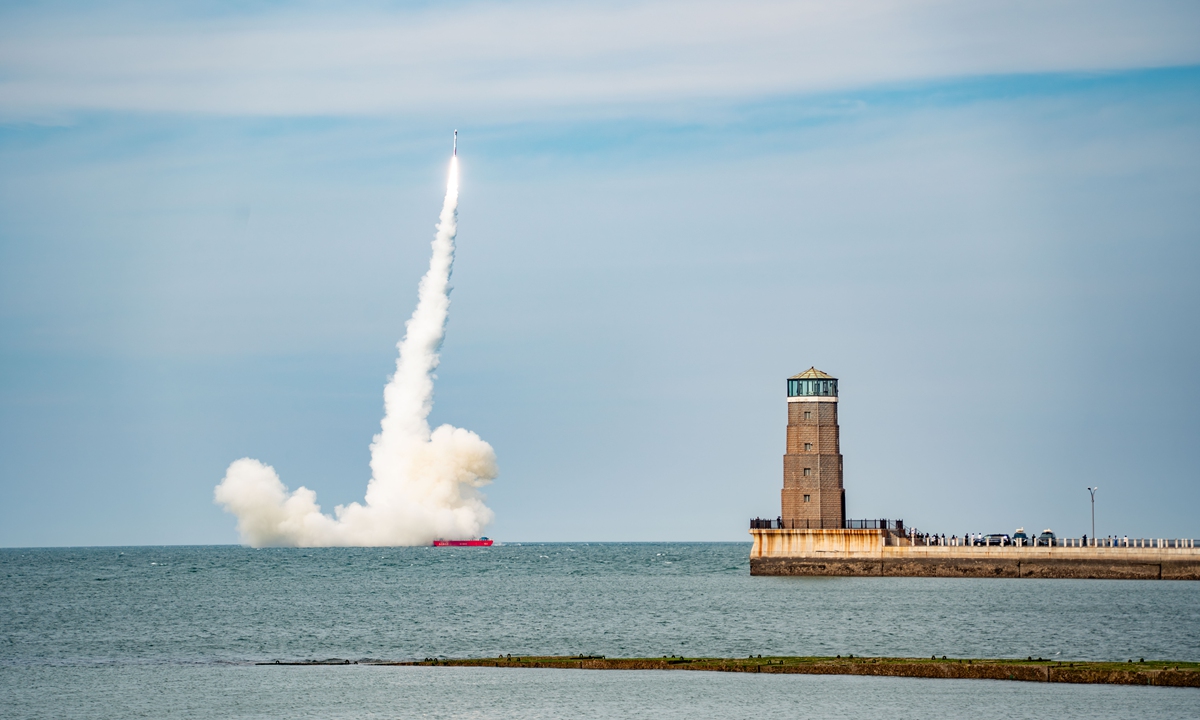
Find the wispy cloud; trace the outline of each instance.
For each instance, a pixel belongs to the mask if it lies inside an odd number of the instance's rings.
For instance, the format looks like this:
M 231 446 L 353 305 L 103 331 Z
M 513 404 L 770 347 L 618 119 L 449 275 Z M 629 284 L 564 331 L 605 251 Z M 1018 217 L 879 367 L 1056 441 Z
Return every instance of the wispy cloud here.
M 10 118 L 99 110 L 240 115 L 416 115 L 432 105 L 494 117 L 528 117 L 554 110 L 640 109 L 680 102 L 719 101 L 944 78 L 1013 73 L 1080 72 L 1200 64 L 1200 4 L 1157 0 L 1133 3 L 1076 0 L 987 2 L 873 0 L 851 3 L 768 0 L 652 0 L 617 3 L 555 3 L 528 1 L 412 8 L 404 10 L 285 9 L 251 14 L 164 14 L 160 6 L 74 15 L 34 11 L 0 13 L 0 113 Z

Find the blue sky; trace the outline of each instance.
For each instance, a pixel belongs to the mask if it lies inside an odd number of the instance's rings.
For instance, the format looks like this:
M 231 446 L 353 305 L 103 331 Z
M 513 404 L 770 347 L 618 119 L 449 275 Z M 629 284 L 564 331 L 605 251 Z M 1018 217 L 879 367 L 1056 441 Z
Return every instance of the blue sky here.
M 11 4 L 0 13 L 0 545 L 235 543 L 234 521 L 211 502 L 228 462 L 249 455 L 276 466 L 285 484 L 313 488 L 324 508 L 361 499 L 396 343 L 411 312 L 441 199 L 451 129 L 459 128 L 463 186 L 453 301 L 432 419 L 474 430 L 496 447 L 502 475 L 487 491 L 500 540 L 740 540 L 749 516 L 778 514 L 785 418 L 784 377 L 813 365 L 839 376 L 848 514 L 893 517 L 945 534 L 1050 527 L 1067 534 L 1090 532 L 1086 485 L 1097 485 L 1097 531 L 1144 536 L 1197 536 L 1200 332 L 1200 14 L 1188 3 L 868 3 L 854 8 L 810 3 L 543 3 L 338 5 L 269 3 L 247 12 L 220 5 Z

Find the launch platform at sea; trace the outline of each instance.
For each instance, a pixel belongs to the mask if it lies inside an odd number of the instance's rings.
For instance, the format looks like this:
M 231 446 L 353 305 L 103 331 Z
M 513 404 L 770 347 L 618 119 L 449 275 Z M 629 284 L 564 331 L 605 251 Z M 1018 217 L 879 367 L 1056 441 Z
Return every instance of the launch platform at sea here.
M 970 538 L 918 531 L 898 519 L 847 520 L 838 416 L 838 379 L 813 367 L 787 380 L 788 420 L 780 514 L 774 519 L 752 519 L 749 526 L 753 542 L 750 558 L 751 575 L 817 575 L 1200 580 L 1200 550 L 1193 539 L 1143 538 L 1061 538 L 1048 531 L 1033 538 Z

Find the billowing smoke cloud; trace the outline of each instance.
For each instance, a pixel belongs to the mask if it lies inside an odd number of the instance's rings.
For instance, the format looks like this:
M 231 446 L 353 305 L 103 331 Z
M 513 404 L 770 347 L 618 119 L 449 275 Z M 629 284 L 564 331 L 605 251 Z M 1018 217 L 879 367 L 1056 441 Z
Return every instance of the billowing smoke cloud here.
M 215 501 L 237 517 L 242 542 L 252 546 L 384 546 L 429 544 L 435 539 L 461 539 L 477 537 L 494 516 L 477 489 L 493 480 L 497 473 L 494 449 L 472 431 L 445 425 L 431 431 L 427 419 L 433 402 L 433 372 L 437 366 L 449 308 L 449 283 L 454 256 L 458 194 L 458 158 L 453 158 L 446 196 L 435 238 L 429 270 L 420 282 L 418 305 L 406 325 L 395 373 L 384 390 L 385 410 L 381 431 L 371 444 L 371 476 L 364 502 L 335 507 L 334 517 L 321 512 L 314 492 L 302 486 L 290 494 L 273 468 L 248 457 L 233 462 L 215 492 Z

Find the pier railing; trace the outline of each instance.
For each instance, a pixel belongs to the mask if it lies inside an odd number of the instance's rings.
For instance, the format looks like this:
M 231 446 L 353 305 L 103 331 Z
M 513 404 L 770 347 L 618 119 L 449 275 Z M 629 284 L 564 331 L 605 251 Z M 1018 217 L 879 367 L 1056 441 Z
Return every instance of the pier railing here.
M 876 519 L 864 520 L 846 520 L 841 523 L 834 521 L 784 519 L 780 518 L 774 519 L 755 518 L 750 521 L 750 529 L 861 529 L 890 530 L 901 534 L 905 533 L 903 520 Z
M 930 546 L 935 545 L 1011 547 L 1051 547 L 1143 549 L 1193 549 L 1197 547 L 1195 539 L 1183 538 L 1174 539 L 1164 538 L 1128 538 L 1124 537 L 1088 538 L 1061 538 L 1047 539 L 1035 538 L 1011 540 L 1000 546 L 994 539 L 990 543 L 983 539 L 975 537 L 952 537 L 948 539 L 918 534 L 911 538 L 914 545 Z
M 980 547 L 1047 547 L 1157 549 L 1193 549 L 1197 547 L 1195 539 L 1165 539 L 1103 538 L 1046 538 L 1012 539 L 1002 543 L 996 539 L 977 536 L 956 537 L 910 531 L 904 538 L 912 546 L 957 546 Z
M 1194 549 L 1196 545 L 1196 539 L 1140 538 L 1125 538 L 1108 537 L 1104 538 L 1059 538 L 1057 546 L 1066 547 L 1136 548 L 1171 549 L 1182 548 Z
M 1123 538 L 1097 538 L 1012 539 L 1002 544 L 993 538 L 990 542 L 985 538 L 969 536 L 965 537 L 945 536 L 910 531 L 904 538 L 907 543 L 916 546 L 1020 547 L 1099 548 L 1130 549 L 1193 549 L 1197 547 L 1196 539 L 1145 539 Z
M 975 534 L 960 537 L 923 533 L 913 528 L 905 528 L 903 520 L 882 519 L 833 521 L 755 518 L 750 520 L 750 529 L 790 529 L 794 530 L 815 529 L 860 529 L 885 530 L 900 536 L 902 540 L 914 546 L 1033 547 L 1068 547 L 1150 549 L 1195 549 L 1197 545 L 1196 539 L 1106 537 L 1100 538 L 1046 538 L 1010 539 L 1001 545 L 997 539 Z

